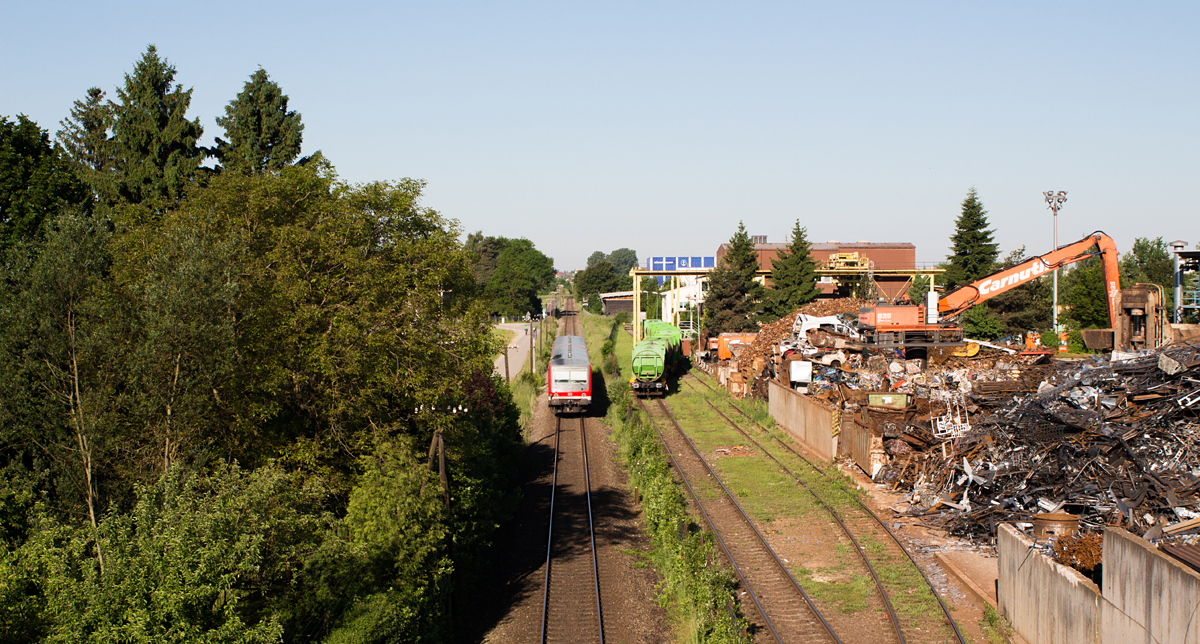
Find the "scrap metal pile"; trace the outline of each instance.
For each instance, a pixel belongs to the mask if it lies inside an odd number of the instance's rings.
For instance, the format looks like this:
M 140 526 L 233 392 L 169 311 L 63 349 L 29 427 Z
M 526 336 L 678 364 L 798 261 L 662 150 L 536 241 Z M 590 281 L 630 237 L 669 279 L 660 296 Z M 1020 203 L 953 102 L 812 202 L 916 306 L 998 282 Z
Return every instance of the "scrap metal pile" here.
M 1012 357 L 994 357 L 989 368 L 964 368 L 914 373 L 902 360 L 888 362 L 886 389 L 912 391 L 914 403 L 899 412 L 854 404 L 862 423 L 878 426 L 891 459 L 874 477 L 908 494 L 900 511 L 920 516 L 958 536 L 987 540 L 998 522 L 1027 522 L 1037 513 L 1066 512 L 1079 516 L 1081 528 L 1096 530 L 1107 524 L 1120 526 L 1153 540 L 1200 531 L 1200 341 L 1115 360 L 1104 359 L 1032 365 Z M 865 369 L 837 387 L 841 406 L 853 400 L 851 388 L 874 389 L 879 369 Z M 821 396 L 835 403 L 832 386 Z
M 777 353 L 780 342 L 791 336 L 795 318 L 801 314 L 819 317 L 847 314 L 857 316 L 859 309 L 872 303 L 867 300 L 852 298 L 841 298 L 830 300 L 817 300 L 798 309 L 774 322 L 760 327 L 751 346 L 737 355 L 734 366 L 737 371 L 744 371 L 750 369 L 755 358 L 767 356 Z

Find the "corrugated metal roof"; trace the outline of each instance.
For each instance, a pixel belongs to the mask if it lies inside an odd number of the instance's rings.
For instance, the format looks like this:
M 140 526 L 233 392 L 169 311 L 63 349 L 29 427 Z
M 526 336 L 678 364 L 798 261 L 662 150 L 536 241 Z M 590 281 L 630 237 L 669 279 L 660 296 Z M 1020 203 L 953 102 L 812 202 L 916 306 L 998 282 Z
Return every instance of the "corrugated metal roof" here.
M 1200 545 L 1176 545 L 1160 544 L 1159 549 L 1190 567 L 1195 571 L 1200 572 Z

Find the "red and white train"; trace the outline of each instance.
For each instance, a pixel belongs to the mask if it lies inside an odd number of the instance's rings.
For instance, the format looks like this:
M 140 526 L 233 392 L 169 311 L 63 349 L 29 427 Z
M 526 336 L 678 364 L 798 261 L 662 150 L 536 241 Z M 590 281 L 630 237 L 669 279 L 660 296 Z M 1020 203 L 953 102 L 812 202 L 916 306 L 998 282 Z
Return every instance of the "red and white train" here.
M 585 411 L 590 404 L 592 395 L 591 366 L 583 336 L 558 336 L 554 342 L 548 368 L 548 394 L 549 406 L 558 413 L 575 413 Z

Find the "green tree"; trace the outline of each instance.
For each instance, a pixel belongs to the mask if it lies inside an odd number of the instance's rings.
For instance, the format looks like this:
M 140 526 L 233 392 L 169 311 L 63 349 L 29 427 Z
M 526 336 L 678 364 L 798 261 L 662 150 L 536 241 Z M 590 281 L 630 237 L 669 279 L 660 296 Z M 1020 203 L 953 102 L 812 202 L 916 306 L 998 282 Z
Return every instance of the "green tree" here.
M 214 154 L 223 168 L 253 173 L 278 170 L 296 160 L 300 153 L 304 126 L 299 113 L 288 110 L 288 98 L 276 83 L 270 79 L 266 71 L 260 68 L 252 74 L 241 92 L 225 108 L 226 117 L 217 117 L 216 122 L 224 129 L 227 140 L 217 138 Z
M 759 269 L 758 256 L 753 243 L 746 231 L 743 223 L 739 221 L 739 228 L 731 238 L 727 246 L 727 251 L 723 259 L 741 277 L 744 291 L 751 302 L 752 306 L 761 301 L 765 289 L 757 279 L 757 273 Z
M 136 63 L 132 74 L 126 74 L 123 88 L 116 90 L 119 100 L 114 109 L 112 150 L 115 170 L 115 193 L 122 199 L 133 204 L 146 204 L 153 209 L 160 209 L 181 200 L 186 189 L 194 181 L 207 152 L 196 144 L 204 132 L 198 118 L 190 121 L 185 117 L 193 91 L 174 84 L 176 69 L 159 56 L 155 47 L 151 44 L 141 59 Z
M 473 254 L 472 268 L 477 284 L 482 287 L 487 284 L 497 267 L 500 254 L 510 241 L 505 237 L 485 237 L 481 231 L 468 235 L 465 246 L 466 250 Z
M 752 319 L 753 312 L 752 303 L 745 291 L 745 283 L 741 274 L 726 262 L 722 261 L 709 274 L 707 281 L 708 286 L 704 301 L 703 327 L 708 335 L 717 335 L 721 333 L 751 331 L 758 327 Z
M 962 326 L 966 337 L 978 340 L 994 340 L 1004 335 L 1006 328 L 1004 320 L 999 316 L 989 310 L 988 306 L 973 306 L 962 317 Z
M 1161 285 L 1168 293 L 1174 288 L 1174 267 L 1172 258 L 1161 236 L 1154 239 L 1137 237 L 1130 252 L 1120 259 L 1121 288 L 1131 288 L 1138 283 L 1148 283 Z
M 757 254 L 742 222 L 739 222 L 739 227 L 726 246 L 727 250 L 716 267 L 708 276 L 708 289 L 704 300 L 705 308 L 703 323 L 705 330 L 711 335 L 727 332 L 749 331 L 756 329 L 756 308 L 763 291 L 762 285 L 754 280 L 758 267 Z
M 987 308 L 1004 322 L 1005 334 L 1022 334 L 1032 330 L 1049 328 L 1051 322 L 1052 292 L 1050 277 L 1044 276 L 1032 280 L 992 298 L 986 302 Z M 1025 259 L 1025 248 L 1021 247 L 1009 253 L 1001 264 L 1002 268 L 1007 269 L 1017 265 Z
M 588 258 L 586 264 L 586 268 L 590 268 L 597 263 L 605 260 L 609 259 L 605 253 L 601 251 L 594 251 Z
M 818 297 L 816 264 L 811 257 L 811 245 L 807 238 L 806 228 L 802 228 L 797 220 L 794 227 L 789 245 L 779 251 L 772 261 L 772 270 L 770 275 L 771 287 L 766 290 L 761 321 L 772 322 L 788 314 Z
M 20 114 L 14 122 L 0 116 L 0 252 L 22 240 L 42 237 L 43 222 L 67 206 L 86 204 L 88 200 L 86 187 L 77 179 L 68 161 L 64 159 L 59 149 L 51 145 L 48 133 L 24 116 Z
M 613 265 L 616 272 L 620 275 L 627 275 L 630 269 L 638 265 L 638 260 L 636 252 L 628 248 L 619 248 L 608 255 L 607 258 Z
M 988 229 L 987 211 L 983 207 L 974 188 L 971 188 L 961 205 L 961 213 L 955 224 L 955 232 L 951 239 L 951 253 L 948 257 L 949 263 L 948 270 L 944 275 L 947 291 L 985 276 L 995 271 L 999 253 L 998 246 L 993 240 L 992 231 Z
M 1071 321 L 1073 328 L 1078 330 L 1111 327 L 1102 264 L 1098 257 L 1091 257 L 1077 264 L 1074 269 L 1069 271 L 1060 282 L 1060 302 L 1066 309 L 1066 317 Z
M 45 243 L 9 253 L 8 261 L 0 263 L 0 411 L 0 445 L 34 445 L 46 458 L 56 505 L 71 517 L 85 517 L 93 534 L 104 512 L 105 488 L 111 480 L 114 450 L 120 444 L 115 431 L 116 400 L 121 344 L 113 335 L 121 327 L 121 312 L 111 299 L 106 280 L 111 264 L 107 226 L 101 221 L 67 212 L 48 222 Z M 92 554 L 102 568 L 104 554 L 97 540 Z
M 609 260 L 604 259 L 577 274 L 575 280 L 575 294 L 578 299 L 586 301 L 590 295 L 617 291 L 620 281 L 614 268 Z
M 659 294 L 661 289 L 657 279 L 653 277 L 642 277 L 640 285 L 641 294 L 641 310 L 647 313 L 647 318 L 652 319 L 661 319 L 662 311 L 662 300 Z
M 68 118 L 60 122 L 61 129 L 56 134 L 57 140 L 72 163 L 79 178 L 90 187 L 96 200 L 110 204 L 115 198 L 112 173 L 114 166 L 111 135 L 114 107 L 106 98 L 106 93 L 98 87 L 88 88 L 86 99 L 75 101 Z

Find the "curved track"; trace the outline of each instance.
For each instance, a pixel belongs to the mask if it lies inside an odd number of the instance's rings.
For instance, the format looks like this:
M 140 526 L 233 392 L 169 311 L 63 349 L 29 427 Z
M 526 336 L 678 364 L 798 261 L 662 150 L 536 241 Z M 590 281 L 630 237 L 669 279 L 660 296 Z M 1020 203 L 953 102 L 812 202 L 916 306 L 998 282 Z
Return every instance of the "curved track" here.
M 903 555 L 921 575 L 928 589 L 937 600 L 945 619 L 958 642 L 965 644 L 965 639 L 950 615 L 947 607 L 923 571 L 891 530 L 853 493 L 843 487 L 840 482 L 792 447 L 753 420 L 734 403 L 729 406 L 765 433 L 775 442 L 797 457 L 821 477 L 838 485 L 854 502 L 854 506 L 835 511 L 826 501 L 794 471 L 786 466 L 761 443 L 731 419 L 711 402 L 706 400 L 707 404 L 731 426 L 756 445 L 759 449 L 812 495 L 837 523 L 845 535 L 851 540 L 874 581 L 895 627 L 897 637 L 902 644 L 907 642 L 904 631 L 909 630 L 914 641 L 945 641 L 945 639 L 927 631 L 920 631 L 909 619 L 897 619 L 890 596 L 897 590 L 909 590 L 904 588 L 894 588 L 891 593 L 886 590 L 887 584 L 881 581 L 872 560 L 876 563 L 899 560 Z M 861 546 L 858 540 L 865 537 L 877 548 L 868 549 Z M 693 375 L 687 382 L 695 381 L 713 391 L 718 391 Z
M 734 498 L 676 422 L 663 401 L 657 398 L 654 412 L 643 399 L 637 399 L 638 404 L 649 417 L 672 424 L 677 431 L 665 433 L 654 427 L 681 477 L 729 561 L 758 614 L 751 619 L 764 629 L 767 640 L 785 644 L 804 642 L 842 643 L 817 607 L 791 574 Z M 698 472 L 707 472 L 704 482 L 695 477 Z

